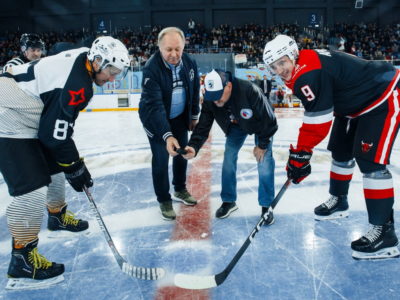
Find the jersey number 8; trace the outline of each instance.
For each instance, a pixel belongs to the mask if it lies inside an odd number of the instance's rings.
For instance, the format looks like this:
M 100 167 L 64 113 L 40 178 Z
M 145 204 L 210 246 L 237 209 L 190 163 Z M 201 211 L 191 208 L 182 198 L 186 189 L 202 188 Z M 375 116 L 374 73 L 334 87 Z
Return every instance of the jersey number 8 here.
M 64 120 L 61 120 L 57 119 L 56 121 L 54 130 L 53 135 L 54 138 L 60 140 L 65 140 L 67 136 L 68 124 L 68 122 Z

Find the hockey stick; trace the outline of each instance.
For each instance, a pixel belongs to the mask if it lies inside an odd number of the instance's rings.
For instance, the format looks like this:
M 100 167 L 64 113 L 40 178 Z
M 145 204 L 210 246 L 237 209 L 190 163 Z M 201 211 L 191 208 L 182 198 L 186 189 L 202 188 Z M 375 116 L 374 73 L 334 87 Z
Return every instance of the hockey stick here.
M 239 250 L 225 269 L 221 272 L 215 275 L 203 276 L 184 274 L 176 274 L 174 277 L 174 284 L 179 287 L 187 289 L 206 289 L 215 287 L 220 285 L 223 283 L 244 253 L 252 241 L 256 233 L 258 232 L 269 216 L 270 210 L 268 210 L 260 219 L 255 227 Z M 290 184 L 292 180 L 288 178 L 271 204 L 271 208 L 276 208 L 275 207 Z
M 100 214 L 92 196 L 87 187 L 84 188 L 85 193 L 91 205 L 92 210 L 95 214 L 97 220 L 100 227 L 103 232 L 107 242 L 118 264 L 122 271 L 132 277 L 145 280 L 157 280 L 161 278 L 165 275 L 165 270 L 162 268 L 152 268 L 140 267 L 134 266 L 128 263 L 119 253 L 114 243 L 104 222 Z

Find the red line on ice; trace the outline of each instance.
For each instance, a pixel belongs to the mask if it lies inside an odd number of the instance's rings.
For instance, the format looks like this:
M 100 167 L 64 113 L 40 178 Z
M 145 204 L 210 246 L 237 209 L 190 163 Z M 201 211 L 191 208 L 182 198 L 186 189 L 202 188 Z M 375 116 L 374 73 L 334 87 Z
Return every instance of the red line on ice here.
M 210 235 L 211 220 L 210 215 L 210 205 L 209 201 L 211 185 L 211 148 L 209 140 L 202 148 L 197 158 L 193 161 L 188 178 L 187 185 L 189 191 L 198 202 L 197 206 L 188 206 L 181 204 L 180 213 L 177 217 L 171 239 L 172 241 L 187 240 L 197 240 L 208 239 Z M 165 286 L 158 289 L 155 298 L 157 300 L 175 300 L 179 299 L 186 300 L 192 299 L 201 300 L 205 300 L 209 299 L 208 290 L 188 290 L 173 286 Z

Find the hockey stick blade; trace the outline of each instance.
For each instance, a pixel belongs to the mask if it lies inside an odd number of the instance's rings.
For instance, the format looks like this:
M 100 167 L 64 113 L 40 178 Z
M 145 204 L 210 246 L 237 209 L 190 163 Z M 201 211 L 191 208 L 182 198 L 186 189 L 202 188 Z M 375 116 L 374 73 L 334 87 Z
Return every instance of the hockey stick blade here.
M 221 272 L 215 275 L 205 275 L 207 276 L 185 274 L 179 273 L 174 276 L 174 284 L 180 288 L 197 290 L 200 289 L 207 289 L 215 287 L 221 285 L 225 280 L 228 276 L 234 267 L 246 250 L 251 243 L 255 235 L 267 219 L 270 212 L 269 210 L 262 216 L 246 240 L 238 251 L 225 269 Z M 276 208 L 275 207 L 290 184 L 292 180 L 288 178 L 271 204 L 271 208 Z
M 119 266 L 124 273 L 132 277 L 144 280 L 157 280 L 162 278 L 165 274 L 165 270 L 162 268 L 150 268 L 134 266 L 128 263 L 119 253 L 114 243 L 104 222 L 100 214 L 92 196 L 87 187 L 84 187 L 84 191 L 91 205 L 91 208 L 95 215 L 99 225 L 114 256 Z

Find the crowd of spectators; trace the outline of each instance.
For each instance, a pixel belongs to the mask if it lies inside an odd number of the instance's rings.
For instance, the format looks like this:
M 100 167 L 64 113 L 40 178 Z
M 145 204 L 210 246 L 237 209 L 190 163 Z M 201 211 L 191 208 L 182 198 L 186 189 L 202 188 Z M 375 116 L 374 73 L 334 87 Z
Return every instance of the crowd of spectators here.
M 365 59 L 370 60 L 385 60 L 400 59 L 400 54 L 399 50 L 400 44 L 400 24 L 380 26 L 374 23 L 369 24 L 359 24 L 355 25 L 345 24 L 336 24 L 331 31 L 330 40 L 331 38 L 332 43 L 336 43 L 339 49 Z
M 283 24 L 267 27 L 256 24 L 248 24 L 241 26 L 235 26 L 224 24 L 208 30 L 202 25 L 190 19 L 188 27 L 184 29 L 186 33 L 186 52 L 232 52 L 236 54 L 246 54 L 248 67 L 262 62 L 262 53 L 265 43 L 279 33 L 286 34 L 294 37 L 302 48 L 310 49 L 319 48 L 330 48 L 342 50 L 366 59 L 383 60 L 393 60 L 400 59 L 400 24 L 380 27 L 376 24 L 359 24 L 355 25 L 345 24 L 336 24 L 331 28 L 324 28 L 320 30 L 302 28 L 294 24 Z M 132 58 L 132 65 L 136 68 L 140 68 L 157 48 L 157 37 L 162 26 L 155 26 L 148 31 L 125 29 L 116 31 L 112 35 L 122 40 L 127 47 Z M 94 39 L 97 33 L 79 30 L 60 33 L 54 32 L 46 32 L 40 34 L 46 45 L 49 50 L 56 42 L 67 42 L 87 46 L 91 44 L 86 41 Z M 20 54 L 19 41 L 22 32 L 0 34 L 0 66 L 4 65 L 10 59 Z

